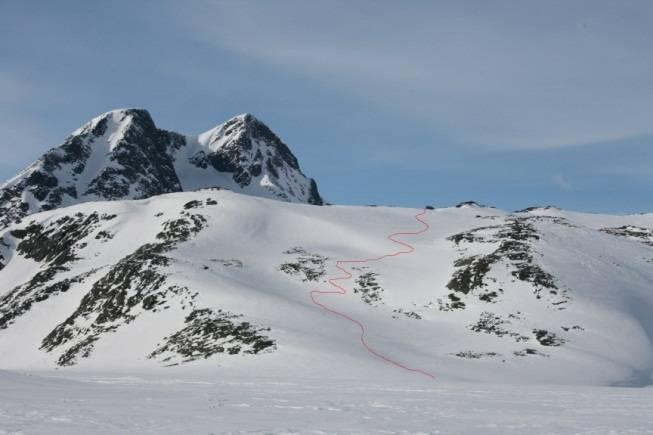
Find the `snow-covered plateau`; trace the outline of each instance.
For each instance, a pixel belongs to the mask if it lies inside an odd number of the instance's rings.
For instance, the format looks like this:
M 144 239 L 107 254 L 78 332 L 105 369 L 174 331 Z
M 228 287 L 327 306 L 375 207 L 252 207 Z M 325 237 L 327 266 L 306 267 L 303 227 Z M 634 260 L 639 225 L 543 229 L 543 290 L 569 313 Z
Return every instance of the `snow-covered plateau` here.
M 653 434 L 653 214 L 627 215 L 584 214 L 543 206 L 508 212 L 470 202 L 453 207 L 420 209 L 325 205 L 314 181 L 301 173 L 296 159 L 278 137 L 251 115 L 240 116 L 200 136 L 183 136 L 156 129 L 146 112 L 129 109 L 98 116 L 13 179 L 0 187 L 0 433 L 442 433 Z

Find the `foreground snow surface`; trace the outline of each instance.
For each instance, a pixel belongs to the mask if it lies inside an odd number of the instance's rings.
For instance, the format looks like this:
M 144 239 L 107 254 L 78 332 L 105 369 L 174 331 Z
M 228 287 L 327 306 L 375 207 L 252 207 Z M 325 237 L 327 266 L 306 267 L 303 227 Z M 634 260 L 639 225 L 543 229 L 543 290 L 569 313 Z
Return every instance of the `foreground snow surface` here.
M 192 378 L 110 377 L 98 375 L 77 375 L 73 378 L 55 377 L 48 374 L 30 374 L 0 370 L 0 434 L 79 434 L 154 433 L 158 434 L 263 433 L 391 433 L 476 434 L 653 434 L 653 388 L 498 385 L 466 383 L 446 383 L 426 381 L 405 384 L 405 380 L 345 379 L 290 379 L 250 377 L 216 378 Z

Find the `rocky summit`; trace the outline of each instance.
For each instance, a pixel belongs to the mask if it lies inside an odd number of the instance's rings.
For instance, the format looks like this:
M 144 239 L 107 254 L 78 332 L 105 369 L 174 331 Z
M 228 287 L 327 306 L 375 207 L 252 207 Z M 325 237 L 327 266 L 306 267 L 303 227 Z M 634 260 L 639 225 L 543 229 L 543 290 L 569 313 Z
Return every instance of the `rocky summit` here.
M 126 199 L 142 199 L 165 193 L 195 190 L 202 188 L 219 187 L 254 195 L 287 201 L 321 205 L 323 201 L 314 180 L 303 175 L 296 158 L 285 143 L 263 123 L 250 114 L 239 115 L 198 136 L 186 135 L 159 129 L 145 109 L 123 109 L 108 112 L 93 119 L 72 133 L 60 146 L 53 148 L 15 177 L 0 186 L 0 226 L 4 227 L 33 213 L 84 202 Z

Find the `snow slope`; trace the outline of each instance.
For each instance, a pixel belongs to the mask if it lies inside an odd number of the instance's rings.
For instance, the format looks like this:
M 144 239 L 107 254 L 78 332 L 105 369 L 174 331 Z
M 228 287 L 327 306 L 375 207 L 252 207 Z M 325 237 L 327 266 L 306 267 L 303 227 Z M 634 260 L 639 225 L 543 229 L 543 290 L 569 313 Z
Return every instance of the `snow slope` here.
M 398 249 L 385 236 L 392 232 L 420 229 L 413 216 L 421 210 L 383 207 L 309 206 L 213 189 L 160 195 L 142 200 L 91 202 L 36 214 L 0 232 L 4 268 L 0 272 L 0 369 L 58 370 L 65 374 L 104 372 L 164 376 L 215 376 L 232 379 L 262 374 L 269 378 L 346 379 L 372 383 L 389 378 L 432 385 L 454 381 L 650 386 L 653 372 L 653 251 L 646 234 L 653 228 L 653 215 L 608 216 L 539 209 L 514 214 L 474 205 L 428 210 L 424 217 L 430 231 L 401 238 L 416 248 L 413 253 L 350 269 L 354 279 L 342 283 L 349 291 L 344 295 L 320 295 L 320 302 L 365 324 L 368 342 L 379 352 L 403 364 L 436 374 L 435 380 L 403 371 L 369 354 L 360 344 L 356 326 L 315 306 L 308 295 L 313 290 L 330 290 L 327 277 L 338 274 L 334 260 L 375 257 Z

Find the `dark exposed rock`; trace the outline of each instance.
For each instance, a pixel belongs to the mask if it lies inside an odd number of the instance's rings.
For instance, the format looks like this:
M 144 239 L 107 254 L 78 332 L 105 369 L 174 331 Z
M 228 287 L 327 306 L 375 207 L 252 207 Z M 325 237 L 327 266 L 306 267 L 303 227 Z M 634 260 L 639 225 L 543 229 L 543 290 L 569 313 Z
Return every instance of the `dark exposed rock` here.
M 568 299 L 565 291 L 558 288 L 552 275 L 543 270 L 534 260 L 534 254 L 531 242 L 541 239 L 533 224 L 529 222 L 532 218 L 522 218 L 512 217 L 507 220 L 505 224 L 478 228 L 451 236 L 448 239 L 458 245 L 462 243 L 499 243 L 498 247 L 490 254 L 464 257 L 458 259 L 453 263 L 457 269 L 446 287 L 453 291 L 465 295 L 476 294 L 481 301 L 493 303 L 503 290 L 501 288 L 489 289 L 490 285 L 495 283 L 495 279 L 490 280 L 488 276 L 493 267 L 500 263 L 507 263 L 511 269 L 512 276 L 521 281 L 531 284 L 535 295 L 540 300 L 543 290 L 547 290 L 549 295 L 557 296 L 558 300 L 552 303 L 560 309 L 562 304 L 566 303 Z
M 518 342 L 530 340 L 527 336 L 506 329 L 506 327 L 512 324 L 511 321 L 502 319 L 500 316 L 490 312 L 482 312 L 478 321 L 474 324 L 469 326 L 469 329 L 475 332 L 481 332 L 498 336 L 498 337 L 509 336 Z
M 317 183 L 316 183 L 314 179 L 311 179 L 310 182 L 310 188 L 309 186 L 310 191 L 308 203 L 314 205 L 324 205 L 324 201 L 320 195 L 318 191 Z
M 494 352 L 485 352 L 465 351 L 461 351 L 453 355 L 460 358 L 470 359 L 493 358 L 502 356 L 501 354 Z
M 167 221 L 163 223 L 163 230 L 156 235 L 156 238 L 165 242 L 161 249 L 169 250 L 177 243 L 186 241 L 190 239 L 190 237 L 196 235 L 204 226 L 206 222 L 206 218 L 203 216 L 198 214 L 194 214 L 189 216 Z
M 485 276 L 489 271 L 491 265 L 500 259 L 495 255 L 486 255 L 488 256 L 468 257 L 456 262 L 455 265 L 460 268 L 456 272 L 453 277 L 447 285 L 447 288 L 456 292 L 467 294 L 474 289 L 480 288 L 485 285 L 483 280 Z
M 611 235 L 623 237 L 640 242 L 646 245 L 653 247 L 653 229 L 646 228 L 629 225 L 613 228 L 604 228 L 600 229 L 600 231 Z
M 586 330 L 582 327 L 578 325 L 576 325 L 569 327 L 561 326 L 561 329 L 563 329 L 563 331 L 567 332 L 571 330 L 576 331 L 582 331 Z
M 73 215 L 68 215 L 46 225 L 32 223 L 23 228 L 14 229 L 9 233 L 17 240 L 16 253 L 43 264 L 40 270 L 26 282 L 12 289 L 0 298 L 0 329 L 6 328 L 19 316 L 31 309 L 35 303 L 42 302 L 55 295 L 66 292 L 74 284 L 82 282 L 87 277 L 95 272 L 95 270 L 69 278 L 56 280 L 57 274 L 69 271 L 68 264 L 78 260 L 76 251 L 87 245 L 83 240 L 93 232 L 101 221 L 112 219 L 112 216 L 105 215 L 77 213 Z
M 495 291 L 490 291 L 488 292 L 482 293 L 478 296 L 479 300 L 486 302 L 493 303 L 495 303 L 497 298 L 499 297 L 499 294 Z
M 454 207 L 458 208 L 469 207 L 488 208 L 495 208 L 495 207 L 483 205 L 478 203 L 474 201 L 467 201 L 459 203 Z
M 103 241 L 107 241 L 113 239 L 114 235 L 110 232 L 105 230 L 101 230 L 96 234 L 95 239 Z
M 206 206 L 213 205 L 217 205 L 218 203 L 217 201 L 211 198 L 207 198 L 205 202 L 203 202 L 200 200 L 192 200 L 184 204 L 183 208 L 186 210 L 202 208 L 206 205 Z
M 214 262 L 219 264 L 225 267 L 230 267 L 240 268 L 244 267 L 242 261 L 235 259 L 210 259 L 211 262 Z
M 186 326 L 166 338 L 147 358 L 159 358 L 168 365 L 175 365 L 201 359 L 205 359 L 217 354 L 224 353 L 232 355 L 239 354 L 257 354 L 261 352 L 273 350 L 276 346 L 274 341 L 265 335 L 271 329 L 253 326 L 250 322 L 238 321 L 241 316 L 219 310 L 205 309 L 194 309 L 185 319 Z
M 0 271 L 4 268 L 6 263 L 5 264 L 6 259 L 2 252 L 4 247 L 7 251 L 10 247 L 11 246 L 9 244 L 5 242 L 4 237 L 0 237 Z
M 66 278 L 58 281 L 53 281 L 56 274 L 67 270 L 66 268 L 53 266 L 39 272 L 26 283 L 16 287 L 0 298 L 0 329 L 4 329 L 11 325 L 15 319 L 24 314 L 33 307 L 34 304 L 44 301 L 61 293 L 65 293 L 75 284 L 83 282 L 89 276 L 94 274 L 97 270 L 93 270 L 70 278 Z
M 123 324 L 131 323 L 143 310 L 156 311 L 160 305 L 176 299 L 183 305 L 191 304 L 196 295 L 191 293 L 189 288 L 166 284 L 166 275 L 161 270 L 171 262 L 165 254 L 176 248 L 177 244 L 188 240 L 204 227 L 206 220 L 202 215 L 190 215 L 164 222 L 163 229 L 155 236 L 159 242 L 146 244 L 122 259 L 101 278 L 93 284 L 90 291 L 84 296 L 76 310 L 43 339 L 41 348 L 49 352 L 68 343 L 73 343 L 59 357 L 57 365 L 73 365 L 81 358 L 89 356 L 95 343 L 103 334 L 113 331 Z
M 467 206 L 476 207 L 480 207 L 480 205 L 474 201 L 466 201 L 459 203 L 454 207 L 459 208 L 461 208 Z
M 101 218 L 97 213 L 86 215 L 78 213 L 73 216 L 65 216 L 50 224 L 46 227 L 40 224 L 31 224 L 26 227 L 11 231 L 11 235 L 21 241 L 17 244 L 16 252 L 36 261 L 41 262 L 46 262 L 54 266 L 59 266 L 76 259 L 75 250 L 81 240 L 86 237 L 95 229 Z
M 455 234 L 446 239 L 454 242 L 457 246 L 463 242 L 469 243 L 480 242 L 486 242 L 487 240 L 486 236 L 484 236 L 480 233 L 490 230 L 495 230 L 500 228 L 503 226 L 497 225 L 493 226 L 489 226 L 479 227 L 468 231 Z
M 353 289 L 353 293 L 360 294 L 361 300 L 370 305 L 375 306 L 382 303 L 382 294 L 384 290 L 379 284 L 377 280 L 378 274 L 373 272 L 367 272 L 359 274 L 355 281 L 355 285 Z
M 418 313 L 414 311 L 409 311 L 402 308 L 396 308 L 398 309 L 393 309 L 393 313 L 399 314 L 403 316 L 411 319 L 420 320 L 422 319 L 422 316 Z M 397 315 L 392 317 L 397 318 Z
M 451 293 L 447 295 L 449 302 L 439 299 L 437 300 L 440 311 L 452 311 L 458 309 L 465 309 L 466 305 L 459 297 L 455 295 L 457 294 Z
M 180 183 L 174 168 L 174 160 L 169 151 L 185 145 L 185 138 L 181 135 L 157 129 L 148 112 L 144 110 L 131 109 L 124 111 L 124 117 L 131 117 L 132 121 L 123 133 L 123 137 L 113 149 L 110 160 L 117 165 L 103 168 L 99 175 L 91 181 L 85 195 L 94 194 L 103 199 L 119 199 L 127 197 L 132 190 L 136 192 L 135 199 L 146 198 L 164 193 L 177 192 L 182 190 Z
M 513 352 L 513 355 L 520 357 L 524 357 L 530 355 L 535 355 L 544 357 L 548 357 L 550 356 L 546 354 L 541 352 L 536 349 L 531 348 L 527 348 L 522 350 Z
M 559 337 L 557 337 L 555 333 L 542 329 L 534 329 L 533 333 L 535 336 L 537 341 L 543 346 L 560 346 L 565 343 L 565 340 Z
M 294 247 L 284 252 L 284 254 L 297 256 L 293 262 L 287 262 L 280 265 L 279 270 L 291 276 L 302 276 L 302 281 L 306 282 L 309 281 L 318 281 L 326 275 L 326 266 L 325 264 L 328 258 L 317 254 L 307 252 L 303 247 Z

